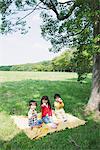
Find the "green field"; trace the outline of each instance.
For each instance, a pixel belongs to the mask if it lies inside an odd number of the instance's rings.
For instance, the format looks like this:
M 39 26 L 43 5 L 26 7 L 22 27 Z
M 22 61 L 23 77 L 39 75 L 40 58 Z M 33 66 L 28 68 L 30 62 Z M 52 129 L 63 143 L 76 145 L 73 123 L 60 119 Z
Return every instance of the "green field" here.
M 92 120 L 92 117 L 88 117 L 84 116 L 84 108 L 89 98 L 91 87 L 91 77 L 89 76 L 83 84 L 80 84 L 77 80 L 77 74 L 75 73 L 51 72 L 11 72 L 1 71 L 0 74 L 0 150 L 99 150 L 100 148 L 99 140 L 100 138 L 100 124 Z M 60 93 L 65 104 L 65 111 L 74 115 L 75 115 L 80 118 L 87 120 L 87 121 L 86 125 L 82 126 L 72 129 L 66 129 L 66 130 L 48 135 L 39 140 L 35 141 L 30 140 L 29 138 L 14 125 L 10 117 L 10 115 L 14 114 L 17 115 L 27 115 L 28 107 L 28 101 L 33 98 L 37 101 L 38 105 L 38 113 L 40 110 L 40 100 L 43 95 L 48 95 L 51 101 L 52 105 L 54 100 L 53 97 L 54 93 Z
M 31 79 L 36 80 L 52 80 L 50 81 L 62 80 L 66 81 L 66 80 L 75 78 L 75 79 L 77 78 L 77 74 L 75 73 L 58 72 L 32 72 L 16 71 L 0 71 L 0 82 L 16 81 Z

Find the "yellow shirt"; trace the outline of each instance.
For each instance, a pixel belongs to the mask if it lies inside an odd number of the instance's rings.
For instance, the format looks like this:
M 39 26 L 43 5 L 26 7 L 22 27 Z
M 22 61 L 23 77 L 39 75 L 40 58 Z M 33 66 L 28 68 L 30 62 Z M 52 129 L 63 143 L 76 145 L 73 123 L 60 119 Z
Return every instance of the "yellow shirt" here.
M 64 103 L 63 102 L 61 103 L 55 101 L 54 104 L 55 110 L 58 110 L 64 107 Z

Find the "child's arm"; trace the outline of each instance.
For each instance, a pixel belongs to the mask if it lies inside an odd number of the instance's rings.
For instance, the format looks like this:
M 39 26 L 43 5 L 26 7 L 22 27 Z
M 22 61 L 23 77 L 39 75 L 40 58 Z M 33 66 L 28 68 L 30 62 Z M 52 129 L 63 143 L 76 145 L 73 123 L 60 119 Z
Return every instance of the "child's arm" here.
M 28 118 L 31 119 L 32 117 L 32 112 L 30 110 L 28 113 Z
M 29 119 L 33 119 L 36 118 L 37 114 L 35 111 L 33 116 L 33 111 L 29 111 L 28 113 L 28 117 Z

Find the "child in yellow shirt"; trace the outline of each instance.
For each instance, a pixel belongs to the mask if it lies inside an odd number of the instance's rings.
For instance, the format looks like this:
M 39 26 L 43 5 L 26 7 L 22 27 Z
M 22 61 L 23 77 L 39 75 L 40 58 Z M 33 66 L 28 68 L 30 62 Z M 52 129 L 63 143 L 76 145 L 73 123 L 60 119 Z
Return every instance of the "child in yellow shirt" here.
M 55 94 L 54 97 L 55 100 L 54 104 L 55 110 L 55 114 L 57 118 L 58 119 L 64 122 L 68 121 L 67 120 L 66 114 L 63 107 L 64 107 L 64 104 L 62 99 L 61 98 L 60 94 Z

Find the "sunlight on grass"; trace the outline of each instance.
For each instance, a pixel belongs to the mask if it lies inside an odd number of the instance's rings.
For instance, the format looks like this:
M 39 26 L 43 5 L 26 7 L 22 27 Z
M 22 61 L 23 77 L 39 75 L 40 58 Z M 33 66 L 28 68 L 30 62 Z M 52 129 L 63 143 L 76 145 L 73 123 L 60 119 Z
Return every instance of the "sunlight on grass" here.
M 20 131 L 13 123 L 13 121 L 12 121 L 10 116 L 5 113 L 0 113 L 0 140 L 5 141 L 9 141 L 17 135 Z
M 0 71 L 0 82 L 17 81 L 29 79 L 38 80 L 49 80 L 53 81 L 60 80 L 65 80 L 74 78 L 75 79 L 77 78 L 77 74 L 75 73 L 59 72 L 32 72 L 16 71 Z

